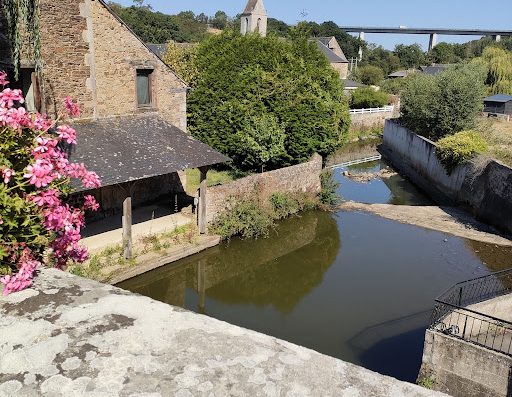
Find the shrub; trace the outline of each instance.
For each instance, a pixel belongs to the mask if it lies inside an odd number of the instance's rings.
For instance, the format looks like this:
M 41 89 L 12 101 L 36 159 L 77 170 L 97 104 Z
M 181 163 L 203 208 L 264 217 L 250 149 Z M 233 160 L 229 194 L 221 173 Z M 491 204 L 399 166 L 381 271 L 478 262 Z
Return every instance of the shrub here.
M 437 139 L 473 127 L 477 116 L 483 107 L 484 87 L 484 71 L 482 67 L 475 65 L 463 65 L 448 69 L 444 72 L 434 76 L 423 75 L 417 76 L 409 81 L 401 96 L 402 124 L 417 133 L 433 139 Z
M 267 156 L 268 148 L 273 148 L 267 168 L 275 168 L 307 161 L 314 152 L 326 156 L 340 145 L 350 123 L 347 100 L 343 93 L 343 86 L 337 74 L 315 45 L 305 37 L 297 35 L 291 40 L 282 40 L 272 35 L 265 37 L 256 34 L 242 35 L 236 32 L 225 31 L 220 35 L 210 37 L 199 45 L 195 59 L 199 76 L 189 95 L 188 108 L 190 115 L 190 131 L 197 138 L 234 159 L 234 165 L 241 168 L 259 170 L 263 164 L 260 154 Z M 280 153 L 281 141 L 253 140 L 250 150 L 256 154 L 248 164 L 240 154 L 247 150 L 246 142 L 240 139 L 240 134 L 250 131 L 252 138 L 263 126 L 267 135 L 272 131 L 282 131 L 284 135 L 284 150 Z
M 382 107 L 388 104 L 389 100 L 389 96 L 384 92 L 380 91 L 376 91 L 370 87 L 362 87 L 364 88 L 359 88 L 354 91 L 351 98 L 350 107 L 353 109 L 371 108 L 375 108 Z
M 475 131 L 464 131 L 445 137 L 437 142 L 437 147 L 436 152 L 437 156 L 447 171 L 450 175 L 456 167 L 470 160 L 480 153 L 487 151 L 487 144 L 483 138 Z
M 101 185 L 98 176 L 81 165 L 70 163 L 62 147 L 76 144 L 76 132 L 68 126 L 62 125 L 39 114 L 29 115 L 19 104 L 24 102 L 21 91 L 5 88 L 0 93 L 0 170 L 2 177 L 0 183 L 0 274 L 6 274 L 0 281 L 4 286 L 3 294 L 8 294 L 31 286 L 33 274 L 46 261 L 48 265 L 62 269 L 71 263 L 81 263 L 87 259 L 87 250 L 79 245 L 81 228 L 84 224 L 84 211 L 89 210 L 96 210 L 99 206 L 92 196 L 85 196 L 81 206 L 74 207 L 64 202 L 71 189 L 70 184 L 71 178 L 79 179 L 85 188 L 97 188 Z M 80 115 L 78 106 L 73 103 L 70 98 L 66 98 L 61 117 Z M 0 87 L 7 85 L 6 74 L 0 71 Z
M 320 174 L 321 184 L 321 190 L 319 194 L 319 199 L 321 203 L 327 206 L 334 206 L 338 204 L 341 199 L 337 192 L 340 185 L 334 178 L 334 172 L 330 169 L 326 169 Z
M 380 83 L 384 78 L 384 71 L 378 66 L 369 65 L 367 66 L 363 66 L 358 68 L 354 74 L 354 78 L 366 85 L 376 85 Z

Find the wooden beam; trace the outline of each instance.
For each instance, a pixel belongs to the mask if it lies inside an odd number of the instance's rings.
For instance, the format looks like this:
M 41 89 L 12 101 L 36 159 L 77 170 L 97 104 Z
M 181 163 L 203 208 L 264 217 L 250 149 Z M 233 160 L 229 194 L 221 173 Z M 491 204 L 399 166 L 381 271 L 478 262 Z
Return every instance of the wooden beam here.
M 132 259 L 132 243 L 133 245 L 132 236 L 132 203 L 131 196 L 127 196 L 123 203 L 123 215 L 122 219 L 123 237 L 123 251 L 125 259 Z
M 207 207 L 206 209 L 207 203 L 207 177 L 208 167 L 200 167 L 200 185 L 199 192 L 198 215 L 198 222 L 199 232 L 202 234 L 206 234 L 207 230 Z

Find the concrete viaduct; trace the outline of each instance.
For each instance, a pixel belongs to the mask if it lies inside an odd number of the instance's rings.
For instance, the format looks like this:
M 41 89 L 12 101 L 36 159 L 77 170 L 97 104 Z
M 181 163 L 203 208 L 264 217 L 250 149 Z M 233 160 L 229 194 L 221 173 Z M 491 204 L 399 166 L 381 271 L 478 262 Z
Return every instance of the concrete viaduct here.
M 496 41 L 500 41 L 502 36 L 512 36 L 512 30 L 493 30 L 471 29 L 456 29 L 434 28 L 433 29 L 427 28 L 412 28 L 404 27 L 390 28 L 382 27 L 384 28 L 374 27 L 342 27 L 341 29 L 346 32 L 352 32 L 359 33 L 359 39 L 364 40 L 365 33 L 405 34 L 426 35 L 430 35 L 429 51 L 433 49 L 437 44 L 438 35 L 485 36 L 492 36 Z

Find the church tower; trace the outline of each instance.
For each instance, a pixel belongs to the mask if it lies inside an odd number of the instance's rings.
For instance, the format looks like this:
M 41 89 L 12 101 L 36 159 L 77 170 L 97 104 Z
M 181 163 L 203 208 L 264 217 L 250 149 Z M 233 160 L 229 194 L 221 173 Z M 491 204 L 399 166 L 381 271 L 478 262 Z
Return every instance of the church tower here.
M 241 31 L 242 35 L 249 33 L 256 32 L 265 38 L 267 31 L 267 13 L 262 0 L 249 0 L 244 11 L 241 16 Z

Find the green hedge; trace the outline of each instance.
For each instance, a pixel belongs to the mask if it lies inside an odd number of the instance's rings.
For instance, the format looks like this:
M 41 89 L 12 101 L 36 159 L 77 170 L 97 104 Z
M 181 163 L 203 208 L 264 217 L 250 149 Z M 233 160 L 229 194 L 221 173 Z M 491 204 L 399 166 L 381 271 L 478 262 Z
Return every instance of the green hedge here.
M 471 130 L 469 131 L 463 131 L 447 137 L 443 138 L 437 142 L 437 146 L 436 153 L 438 158 L 445 168 L 450 175 L 456 167 L 467 162 L 473 158 L 478 154 L 486 152 L 488 148 L 485 140 L 476 132 Z

